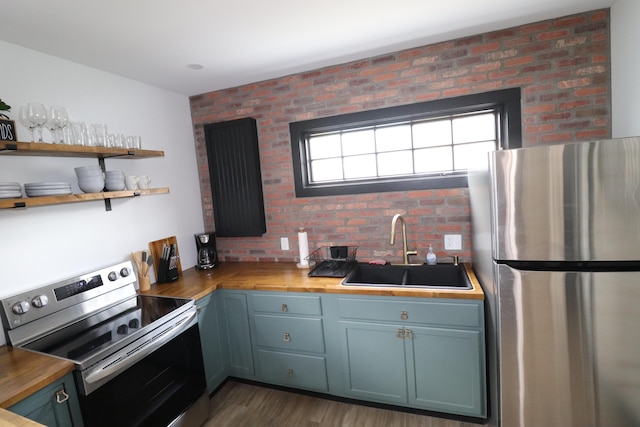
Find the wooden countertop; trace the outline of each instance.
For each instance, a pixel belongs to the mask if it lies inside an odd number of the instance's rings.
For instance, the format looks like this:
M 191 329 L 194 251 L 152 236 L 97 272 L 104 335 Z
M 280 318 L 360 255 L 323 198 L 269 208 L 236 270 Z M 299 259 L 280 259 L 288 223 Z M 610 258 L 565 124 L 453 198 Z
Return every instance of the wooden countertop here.
M 150 290 L 141 293 L 147 294 L 198 299 L 203 298 L 217 289 L 260 290 L 291 292 L 303 292 L 435 298 L 459 298 L 480 300 L 484 299 L 484 294 L 470 266 L 465 264 L 473 285 L 473 290 L 463 290 L 346 286 L 341 285 L 342 278 L 308 277 L 309 269 L 298 269 L 294 263 L 270 263 L 224 262 L 214 269 L 201 271 L 194 268 L 183 271 L 179 279 L 171 283 L 152 285 Z M 8 346 L 1 346 L 0 351 L 0 408 L 7 408 L 72 371 L 75 365 L 71 362 Z M 0 410 L 0 425 L 29 425 L 27 421 L 19 423 L 22 418 L 8 412 Z
M 73 370 L 75 366 L 72 362 L 9 346 L 0 346 L 0 407 L 5 409 L 20 401 L 33 393 L 57 380 Z
M 258 290 L 292 292 L 304 292 L 369 295 L 436 298 L 484 299 L 484 293 L 470 266 L 465 264 L 473 286 L 471 290 L 384 287 L 352 286 L 345 286 L 341 285 L 342 278 L 308 277 L 309 269 L 299 269 L 292 263 L 274 263 L 224 262 L 214 269 L 201 271 L 194 268 L 183 271 L 179 279 L 175 282 L 151 285 L 151 289 L 142 293 L 146 294 L 199 299 L 218 289 Z

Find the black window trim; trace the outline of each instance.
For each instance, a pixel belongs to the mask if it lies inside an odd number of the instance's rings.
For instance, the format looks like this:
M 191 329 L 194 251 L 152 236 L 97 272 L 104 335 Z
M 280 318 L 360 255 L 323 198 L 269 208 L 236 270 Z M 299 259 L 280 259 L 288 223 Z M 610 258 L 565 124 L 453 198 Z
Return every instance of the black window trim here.
M 427 189 L 458 188 L 467 186 L 467 173 L 463 171 L 443 173 L 424 176 L 377 178 L 352 182 L 310 183 L 308 179 L 307 163 L 305 145 L 306 136 L 311 133 L 327 132 L 387 124 L 404 120 L 425 119 L 434 117 L 472 112 L 484 109 L 499 109 L 501 118 L 499 133 L 504 149 L 522 147 L 521 112 L 521 88 L 510 88 L 485 93 L 468 95 L 346 114 L 337 116 L 332 116 L 290 123 L 291 144 L 296 197 L 309 197 Z

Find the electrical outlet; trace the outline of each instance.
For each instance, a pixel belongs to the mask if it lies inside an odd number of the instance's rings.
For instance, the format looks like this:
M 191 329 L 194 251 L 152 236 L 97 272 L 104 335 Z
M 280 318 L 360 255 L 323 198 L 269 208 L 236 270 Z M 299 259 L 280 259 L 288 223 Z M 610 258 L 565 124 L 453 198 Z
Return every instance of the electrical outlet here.
M 286 251 L 290 249 L 288 237 L 281 237 L 280 240 L 281 250 Z
M 444 235 L 444 249 L 447 250 L 462 250 L 462 240 L 461 235 L 457 234 L 453 234 L 449 235 Z

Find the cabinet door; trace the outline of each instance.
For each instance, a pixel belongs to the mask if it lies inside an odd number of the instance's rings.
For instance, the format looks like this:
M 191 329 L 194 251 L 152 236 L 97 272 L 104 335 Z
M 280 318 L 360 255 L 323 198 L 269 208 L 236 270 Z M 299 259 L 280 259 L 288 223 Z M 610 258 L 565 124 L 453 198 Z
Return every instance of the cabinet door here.
M 369 400 L 397 404 L 406 404 L 407 398 L 407 383 L 404 348 L 404 341 L 398 334 L 399 328 L 393 325 L 340 321 L 340 330 L 342 335 L 343 355 L 343 361 L 345 368 L 345 393 L 350 396 L 363 398 Z
M 407 351 L 407 369 L 409 385 L 409 405 L 416 407 L 450 413 L 482 417 L 486 416 L 485 392 L 485 382 L 483 336 L 479 331 L 459 330 L 409 326 L 405 342 Z
M 246 295 L 243 293 L 225 293 L 222 294 L 222 302 L 225 320 L 226 343 L 230 372 L 232 375 L 245 376 L 254 376 L 254 364 L 249 323 L 248 309 Z
M 49 427 L 56 427 L 83 426 L 78 399 L 75 386 L 72 375 L 70 373 L 61 379 L 47 386 L 9 408 L 10 411 Z
M 218 294 L 212 294 L 202 299 L 197 301 L 198 311 L 198 319 L 203 356 L 204 366 L 208 393 L 212 393 L 222 382 L 226 376 L 226 371 L 223 356 L 223 342 L 221 337 L 218 318 L 219 312 L 217 308 Z

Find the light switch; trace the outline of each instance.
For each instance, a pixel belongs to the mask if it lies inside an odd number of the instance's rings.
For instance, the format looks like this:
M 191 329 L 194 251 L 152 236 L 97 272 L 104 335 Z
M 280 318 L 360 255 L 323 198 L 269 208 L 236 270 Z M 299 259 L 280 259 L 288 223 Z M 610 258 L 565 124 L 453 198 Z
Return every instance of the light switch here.
M 448 235 L 444 235 L 444 249 L 447 250 L 462 250 L 462 242 L 461 235 L 457 234 L 452 234 Z
M 288 237 L 282 237 L 280 238 L 281 250 L 285 251 L 290 249 Z

